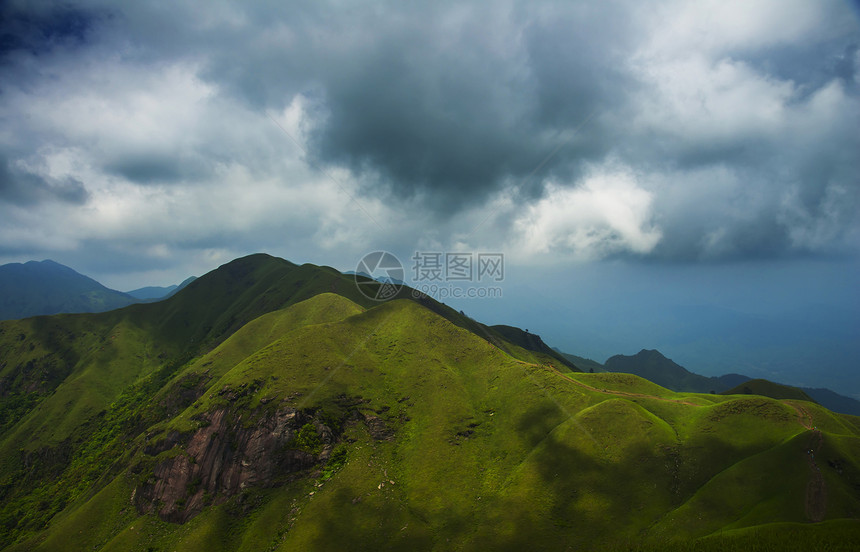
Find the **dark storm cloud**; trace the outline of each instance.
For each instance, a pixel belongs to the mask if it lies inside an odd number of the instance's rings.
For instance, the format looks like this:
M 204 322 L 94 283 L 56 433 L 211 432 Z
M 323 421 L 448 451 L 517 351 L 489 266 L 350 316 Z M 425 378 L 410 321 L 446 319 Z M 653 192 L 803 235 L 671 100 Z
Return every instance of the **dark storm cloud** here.
M 696 218 L 691 216 L 672 220 L 669 227 L 684 228 L 686 232 L 672 232 L 664 234 L 663 238 L 652 253 L 654 260 L 687 261 L 716 261 L 778 258 L 786 256 L 791 249 L 791 241 L 784 226 L 774 212 L 763 213 L 760 209 L 753 217 L 707 216 Z
M 104 167 L 112 173 L 120 175 L 133 182 L 144 184 L 157 182 L 181 180 L 184 172 L 182 162 L 174 158 L 130 156 L 108 164 Z
M 633 53 L 640 32 L 635 27 L 630 10 L 621 4 L 611 2 L 601 6 L 582 4 L 567 10 L 563 4 L 550 5 L 540 12 L 538 17 L 528 20 L 528 4 L 521 5 L 518 10 L 526 23 L 523 28 L 523 43 L 528 55 L 531 86 L 535 89 L 538 105 L 536 116 L 539 126 L 546 128 L 570 129 L 582 123 L 589 115 L 607 111 L 623 106 L 628 95 L 635 91 L 637 83 L 625 70 L 626 59 Z
M 0 61 L 20 50 L 37 55 L 46 53 L 56 48 L 80 47 L 85 43 L 99 21 L 107 17 L 107 13 L 74 6 L 70 4 L 49 2 L 23 2 L 15 0 L 0 2 Z
M 89 195 L 83 183 L 70 175 L 62 178 L 46 178 L 18 167 L 10 161 L 0 151 L 0 201 L 23 206 L 34 205 L 44 201 L 59 201 L 79 205 L 85 203 Z
M 858 45 L 853 42 L 857 37 L 841 36 L 810 44 L 786 44 L 768 48 L 750 53 L 744 52 L 732 53 L 736 59 L 744 60 L 763 73 L 772 77 L 793 82 L 799 87 L 798 99 L 804 99 L 834 79 L 839 79 L 843 85 L 851 89 L 855 88 L 855 70 Z
M 841 56 L 837 58 L 834 65 L 835 73 L 849 88 L 856 89 L 856 79 L 858 44 L 851 43 L 845 46 L 844 52 Z
M 464 8 L 456 12 L 448 5 L 341 12 L 319 5 L 267 19 L 248 9 L 255 36 L 265 36 L 284 47 L 259 48 L 260 39 L 248 38 L 251 45 L 211 61 L 206 77 L 229 87 L 251 104 L 280 108 L 299 92 L 313 101 L 309 126 L 309 156 L 317 164 L 346 166 L 374 185 L 401 197 L 418 197 L 440 216 L 479 204 L 506 185 L 520 185 L 517 197 L 526 203 L 540 196 L 548 179 L 577 183 L 584 165 L 623 151 L 623 160 L 640 170 L 655 163 L 672 165 L 680 171 L 716 166 L 734 167 L 769 199 L 754 212 L 727 218 L 718 210 L 678 227 L 684 215 L 670 212 L 663 219 L 671 222 L 654 254 L 661 258 L 693 260 L 714 255 L 749 257 L 781 255 L 794 250 L 814 250 L 823 244 L 803 241 L 792 224 L 805 224 L 810 235 L 822 233 L 828 217 L 853 225 L 849 212 L 856 203 L 856 161 L 837 179 L 828 177 L 832 165 L 858 142 L 838 129 L 808 143 L 761 135 L 770 129 L 751 128 L 699 138 L 677 129 L 631 131 L 624 120 L 641 110 L 637 97 L 648 85 L 631 72 L 630 62 L 644 36 L 630 7 L 621 3 L 601 4 L 547 2 Z M 764 81 L 783 79 L 797 89 L 790 102 L 804 102 L 838 78 L 849 88 L 856 51 L 845 45 L 852 36 L 829 36 L 816 41 L 735 50 L 725 59 L 748 63 Z M 785 189 L 773 179 L 793 166 L 800 187 L 796 195 L 801 221 L 781 214 Z M 828 189 L 847 188 L 842 207 L 821 207 Z M 656 194 L 653 208 L 658 215 L 665 199 Z M 579 139 L 565 142 L 585 120 Z M 718 129 L 724 122 L 718 119 L 706 123 Z M 744 202 L 742 193 L 726 200 Z
M 234 16 L 244 24 L 230 25 L 229 18 L 200 31 L 190 26 L 184 50 L 207 52 L 201 75 L 257 108 L 282 109 L 298 92 L 307 96 L 317 107 L 309 129 L 310 159 L 317 163 L 347 166 L 405 198 L 421 192 L 441 211 L 455 210 L 483 200 L 504 181 L 521 181 L 540 165 L 543 177 L 558 171 L 568 175 L 584 159 L 593 159 L 607 153 L 610 133 L 592 123 L 586 130 L 588 138 L 546 159 L 587 117 L 614 110 L 633 82 L 619 70 L 633 35 L 628 15 L 622 7 L 579 8 L 588 18 L 549 2 L 534 10 L 524 5 L 415 5 L 373 4 L 361 9 L 339 9 L 320 3 L 302 4 L 283 11 L 273 6 L 245 6 Z M 168 26 L 164 43 L 152 48 L 178 48 Z M 533 193 L 540 192 L 541 177 L 528 180 Z M 612 46 L 594 43 L 612 36 Z M 180 7 L 175 19 L 184 20 Z M 150 19 L 139 15 L 142 26 Z M 129 28 L 130 36 L 143 31 Z
M 177 181 L 203 179 L 212 173 L 211 162 L 207 162 L 198 156 L 175 154 L 150 154 L 143 152 L 126 152 L 105 163 L 106 171 L 123 177 L 133 182 L 141 184 L 168 183 L 176 183 Z
M 526 9 L 514 9 L 495 19 L 500 28 L 485 28 L 481 23 L 489 14 L 475 8 L 455 30 L 430 23 L 438 14 L 416 19 L 414 25 L 384 38 L 368 55 L 357 58 L 353 69 L 326 82 L 325 95 L 326 116 L 314 131 L 314 152 L 324 161 L 348 164 L 356 170 L 378 171 L 401 196 L 426 191 L 441 210 L 454 210 L 499 189 L 502 182 L 512 181 L 526 185 L 522 192 L 533 196 L 540 191 L 542 179 L 558 170 L 566 174 L 584 160 L 598 158 L 609 150 L 605 132 L 593 123 L 586 130 L 588 140 L 546 157 L 565 142 L 565 132 L 571 132 L 595 113 L 610 110 L 622 101 L 621 92 L 631 81 L 611 67 L 619 66 L 626 25 L 624 13 L 602 13 L 588 23 L 552 6 L 530 17 Z M 594 47 L 594 41 L 601 32 L 618 36 L 618 48 Z M 524 180 L 543 163 L 540 177 Z
M 92 71 L 102 59 L 144 73 L 178 65 L 212 90 L 186 101 L 176 113 L 202 106 L 192 128 L 166 129 L 166 145 L 152 144 L 155 124 L 93 137 L 74 127 L 90 141 L 70 145 L 92 150 L 86 161 L 105 176 L 139 184 L 168 184 L 179 187 L 209 182 L 217 167 L 240 167 L 263 179 L 279 179 L 276 147 L 242 142 L 243 132 L 268 118 L 234 118 L 223 129 L 208 125 L 224 107 L 257 115 L 280 114 L 301 97 L 303 157 L 313 167 L 348 169 L 366 198 L 394 198 L 390 205 L 421 209 L 426 220 L 449 221 L 451 215 L 483 207 L 501 192 L 510 193 L 518 210 L 533 207 L 552 190 L 581 190 L 588 175 L 619 165 L 634 177 L 619 193 L 632 193 L 639 203 L 624 203 L 643 225 L 625 235 L 650 235 L 652 222 L 663 236 L 652 250 L 629 249 L 634 256 L 683 261 L 806 254 L 848 247 L 859 226 L 858 165 L 857 27 L 844 23 L 845 6 L 827 2 L 812 30 L 784 31 L 813 8 L 790 3 L 778 13 L 747 11 L 743 3 L 725 5 L 717 22 L 707 6 L 629 2 L 371 3 L 347 6 L 318 2 L 203 3 L 187 0 L 119 4 L 93 0 L 40 10 L 19 8 L 12 15 L 7 49 L 40 58 L 5 69 L 4 75 L 45 83 L 39 68 L 54 44 L 67 43 L 86 52 L 90 64 L 51 65 L 54 72 Z M 34 193 L 24 192 L 22 173 L 2 194 L 33 202 L 78 189 L 74 184 L 33 184 Z M 53 136 L 11 114 L 31 142 L 16 147 L 36 151 L 40 140 L 65 144 L 64 127 Z M 137 91 L 118 88 L 104 91 L 109 107 L 120 113 Z M 140 110 L 172 102 L 173 90 L 150 89 Z M 513 212 L 486 225 L 511 241 Z M 581 196 L 599 206 L 613 202 L 611 193 L 595 189 Z M 618 222 L 619 213 L 610 209 L 592 220 Z M 589 231 L 566 223 L 557 226 L 570 234 Z M 747 37 L 745 17 L 755 20 Z M 171 110 L 159 120 L 169 126 Z

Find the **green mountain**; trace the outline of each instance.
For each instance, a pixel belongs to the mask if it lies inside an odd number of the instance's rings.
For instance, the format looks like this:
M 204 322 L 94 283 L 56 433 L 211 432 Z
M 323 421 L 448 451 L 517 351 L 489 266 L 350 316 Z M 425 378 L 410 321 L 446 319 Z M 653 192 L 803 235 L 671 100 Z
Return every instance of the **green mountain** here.
M 800 389 L 812 398 L 816 402 L 835 412 L 860 416 L 860 401 L 852 398 L 841 395 L 829 389 L 823 388 L 818 388 L 800 387 Z
M 753 379 L 748 376 L 733 373 L 715 377 L 708 377 L 690 372 L 655 350 L 643 350 L 633 356 L 617 355 L 607 360 L 606 365 L 596 369 L 595 362 L 561 353 L 566 357 L 573 360 L 582 369 L 589 370 L 594 367 L 596 372 L 604 370 L 638 375 L 669 389 L 680 391 L 724 393 L 742 393 L 743 384 Z M 860 401 L 836 393 L 828 389 L 786 386 L 782 384 L 767 382 L 774 386 L 798 390 L 793 392 L 798 399 L 802 396 L 802 400 L 813 400 L 833 411 L 845 414 L 860 415 Z M 768 391 L 760 392 L 753 389 L 753 393 L 780 398 L 790 398 L 783 393 L 778 396 L 770 393 L 775 392 L 776 387 Z
M 496 325 L 489 327 L 506 341 L 529 351 L 535 352 L 556 360 L 560 364 L 576 371 L 581 371 L 573 362 L 544 343 L 540 336 L 516 327 L 504 325 Z
M 783 385 L 763 379 L 752 379 L 729 390 L 723 392 L 720 394 L 729 395 L 741 394 L 765 396 L 777 399 L 790 399 L 815 402 L 811 397 L 799 388 Z
M 594 360 L 563 352 L 556 348 L 553 349 L 570 362 L 574 364 L 583 371 L 592 373 L 597 372 L 606 372 L 604 365 Z
M 206 550 L 518 550 L 522 549 L 697 550 L 850 550 L 860 532 L 860 420 L 805 401 L 673 392 L 631 374 L 587 374 L 572 370 L 529 340 L 514 342 L 525 333 L 490 328 L 406 287 L 382 304 L 364 297 L 351 278 L 332 269 L 256 255 L 234 261 L 200 278 L 169 299 L 99 314 L 64 315 L 0 322 L 0 548 L 7 550 Z
M 165 286 L 167 287 L 157 286 L 149 286 L 125 292 L 127 294 L 140 300 L 147 300 L 160 299 L 165 297 L 178 287 L 177 285 Z
M 607 359 L 604 365 L 606 370 L 613 372 L 632 373 L 665 387 L 679 391 L 703 392 L 720 391 L 730 388 L 720 378 L 708 377 L 695 374 L 662 355 L 658 350 L 643 350 L 635 355 L 616 355 Z
M 70 268 L 50 260 L 45 260 L 40 262 L 13 263 L 0 266 L 0 320 L 25 318 L 32 316 L 62 313 L 82 313 L 101 312 L 123 307 L 138 301 L 134 297 L 105 287 L 96 281 L 78 273 Z

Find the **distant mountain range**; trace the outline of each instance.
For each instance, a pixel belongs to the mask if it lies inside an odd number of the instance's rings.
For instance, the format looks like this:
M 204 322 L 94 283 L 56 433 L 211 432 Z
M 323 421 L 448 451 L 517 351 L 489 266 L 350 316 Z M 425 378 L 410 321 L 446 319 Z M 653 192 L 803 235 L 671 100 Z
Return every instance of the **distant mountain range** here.
M 353 276 L 358 276 L 374 280 L 381 283 L 389 283 L 395 285 L 401 286 L 406 285 L 406 282 L 402 280 L 388 276 L 384 277 L 375 277 L 363 271 L 346 271 L 342 274 Z
M 126 294 L 143 301 L 154 300 L 159 300 L 167 298 L 173 295 L 185 287 L 197 278 L 193 276 L 188 278 L 178 285 L 173 285 L 164 287 L 158 286 L 150 286 L 141 288 L 126 292 Z
M 604 364 L 606 371 L 615 372 L 633 373 L 664 387 L 677 391 L 694 392 L 712 392 L 717 393 L 730 389 L 753 378 L 738 374 L 729 374 L 717 377 L 708 377 L 693 373 L 664 356 L 657 350 L 643 350 L 632 356 L 616 355 L 608 359 Z
M 125 293 L 108 288 L 95 280 L 52 260 L 45 260 L 40 262 L 13 263 L 0 266 L 0 320 L 19 319 L 33 316 L 66 313 L 93 313 L 109 311 L 136 303 L 157 300 L 167 297 L 193 281 L 192 277 L 179 285 L 166 288 L 144 288 Z
M 754 379 L 743 383 L 731 389 L 720 393 L 724 395 L 737 395 L 741 394 L 752 395 L 759 395 L 779 399 L 803 400 L 808 401 L 817 402 L 801 389 L 776 383 L 762 379 Z
M 355 278 L 329 267 L 301 264 L 260 254 L 234 260 L 199 278 L 169 299 L 102 313 L 0 321 L 0 551 L 50 551 L 182 550 L 188 552 L 231 552 L 237 550 L 627 550 L 652 551 L 781 550 L 850 550 L 860 528 L 860 425 L 855 417 L 833 413 L 794 390 L 766 382 L 745 382 L 736 394 L 676 393 L 632 374 L 608 373 L 594 360 L 580 363 L 603 373 L 584 373 L 560 360 L 538 335 L 512 326 L 488 326 L 405 286 L 389 301 L 374 301 L 357 289 Z M 654 350 L 610 362 L 631 371 L 643 364 L 657 376 L 669 373 L 690 383 L 697 379 Z
M 860 402 L 825 388 L 791 387 L 734 373 L 715 377 L 707 377 L 691 372 L 666 357 L 656 350 L 643 350 L 632 356 L 616 355 L 608 359 L 605 364 L 550 348 L 536 335 L 512 326 L 475 326 L 483 329 L 477 332 L 492 341 L 499 337 L 516 346 L 557 360 L 568 368 L 575 367 L 586 372 L 618 372 L 634 374 L 674 391 L 708 393 L 748 393 L 771 396 L 775 398 L 790 398 L 791 393 L 786 394 L 786 389 L 797 389 L 806 396 L 835 412 L 860 415 Z M 123 292 L 108 288 L 95 280 L 52 260 L 0 265 L 0 320 L 14 319 L 63 313 L 95 313 L 109 311 L 137 303 L 158 301 L 171 297 L 196 279 L 192 276 L 179 284 L 165 287 L 151 286 Z
M 860 401 L 839 394 L 829 389 L 788 386 L 739 374 L 732 373 L 716 377 L 707 377 L 689 371 L 663 355 L 658 350 L 643 350 L 634 355 L 616 355 L 610 358 L 602 365 L 595 361 L 561 353 L 569 360 L 585 371 L 593 370 L 597 372 L 603 371 L 635 374 L 673 391 L 684 392 L 764 395 L 774 398 L 794 398 L 804 400 L 813 400 L 833 411 L 847 414 L 860 415 Z
M 17 319 L 31 316 L 67 313 L 101 312 L 123 307 L 138 302 L 133 296 L 108 288 L 88 277 L 80 274 L 68 267 L 50 260 L 8 264 L 0 267 L 0 319 Z

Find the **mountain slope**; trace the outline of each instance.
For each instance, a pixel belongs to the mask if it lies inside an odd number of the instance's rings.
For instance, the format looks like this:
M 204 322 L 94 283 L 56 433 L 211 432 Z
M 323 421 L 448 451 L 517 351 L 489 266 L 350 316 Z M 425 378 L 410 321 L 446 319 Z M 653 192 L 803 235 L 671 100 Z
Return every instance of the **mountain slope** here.
M 167 287 L 157 286 L 149 286 L 125 292 L 127 294 L 140 300 L 151 300 L 164 298 L 178 287 L 177 285 L 165 286 Z
M 711 378 L 692 373 L 664 356 L 659 351 L 643 349 L 635 355 L 630 356 L 622 355 L 616 355 L 608 359 L 604 364 L 606 370 L 613 372 L 633 373 L 654 382 L 659 385 L 680 391 L 700 392 L 719 391 L 723 390 L 723 385 L 718 378 Z
M 860 421 L 834 414 L 812 403 L 765 398 L 676 393 L 630 374 L 580 374 L 512 356 L 529 352 L 507 341 L 502 349 L 465 326 L 470 324 L 427 298 L 376 303 L 365 299 L 336 271 L 257 255 L 229 263 L 166 301 L 103 314 L 33 319 L 23 340 L 15 333 L 22 322 L 0 324 L 0 340 L 18 360 L 54 355 L 57 370 L 70 365 L 71 372 L 46 400 L 8 428 L 0 452 L 11 469 L 0 483 L 0 538 L 14 550 L 91 550 L 502 549 L 617 548 L 634 541 L 672 549 L 665 539 L 692 539 L 774 523 L 840 522 L 822 538 L 816 524 L 804 524 L 795 545 L 807 549 L 810 538 L 849 543 L 860 507 Z M 54 397 L 71 398 L 64 388 L 76 382 L 76 393 L 98 389 L 109 401 L 65 437 L 33 447 L 19 428 L 45 426 L 46 402 Z M 83 377 L 101 361 L 122 372 L 139 354 L 141 367 L 107 387 Z M 24 379 L 19 365 L 2 389 L 35 389 L 49 375 Z M 826 503 L 809 504 L 807 489 L 826 487 Z M 21 460 L 20 446 L 32 451 Z
M 716 377 L 706 377 L 691 372 L 663 356 L 658 350 L 643 350 L 634 356 L 617 355 L 607 360 L 606 369 L 610 371 L 636 374 L 667 388 L 677 391 L 686 391 L 708 393 L 743 393 L 743 384 L 753 379 L 747 376 L 732 373 Z M 803 400 L 813 400 L 833 411 L 845 414 L 860 415 L 860 401 L 836 393 L 831 390 L 786 386 L 776 383 L 770 385 L 799 390 L 803 395 Z M 797 397 L 802 396 L 794 391 L 787 394 L 785 390 L 778 392 L 774 388 L 757 394 L 787 398 L 792 394 Z M 586 361 L 582 366 L 593 367 Z M 735 388 L 741 389 L 729 392 Z
M 173 297 L 157 303 L 132 305 L 128 308 L 90 316 L 72 315 L 0 323 L 0 396 L 11 397 L 0 410 L 3 429 L 21 417 L 25 418 L 12 433 L 0 433 L 0 442 L 12 447 L 29 443 L 28 449 L 57 444 L 70 437 L 78 426 L 112 402 L 129 384 L 158 370 L 176 370 L 188 360 L 208 351 L 248 322 L 263 314 L 277 310 L 324 292 L 337 293 L 360 305 L 371 306 L 377 303 L 358 292 L 354 279 L 331 268 L 306 264 L 300 266 L 265 254 L 257 254 L 235 260 L 194 281 Z M 510 344 L 490 329 L 425 296 L 414 297 L 410 289 L 404 287 L 398 296 L 409 298 L 515 355 L 531 361 L 535 356 Z M 26 409 L 41 404 L 40 416 L 25 417 Z
M 101 312 L 123 307 L 135 303 L 137 299 L 129 295 L 109 289 L 92 279 L 76 272 L 70 268 L 50 260 L 40 262 L 14 263 L 0 266 L 0 320 L 25 318 L 31 316 L 81 312 Z
M 164 298 L 174 295 L 185 288 L 191 283 L 198 278 L 195 276 L 190 276 L 184 280 L 174 287 L 174 289 L 170 290 Z
M 726 395 L 742 394 L 766 396 L 771 398 L 780 399 L 791 399 L 815 402 L 811 397 L 799 388 L 779 384 L 763 379 L 752 379 L 726 391 L 720 393 Z
M 153 300 L 159 300 L 167 298 L 173 295 L 195 280 L 197 278 L 192 276 L 177 285 L 173 285 L 164 287 L 160 286 L 149 286 L 126 292 L 125 293 L 142 301 Z
M 574 364 L 583 371 L 588 372 L 606 372 L 605 367 L 600 363 L 594 360 L 563 352 L 554 347 L 555 351 L 569 361 Z
M 800 387 L 800 389 L 812 398 L 816 402 L 835 412 L 857 416 L 860 416 L 860 401 L 839 394 L 829 389 L 817 388 Z
M 538 353 L 546 358 L 555 360 L 561 364 L 576 371 L 581 371 L 573 362 L 544 343 L 540 336 L 521 329 L 516 327 L 505 325 L 494 325 L 489 328 L 508 342 L 528 351 Z

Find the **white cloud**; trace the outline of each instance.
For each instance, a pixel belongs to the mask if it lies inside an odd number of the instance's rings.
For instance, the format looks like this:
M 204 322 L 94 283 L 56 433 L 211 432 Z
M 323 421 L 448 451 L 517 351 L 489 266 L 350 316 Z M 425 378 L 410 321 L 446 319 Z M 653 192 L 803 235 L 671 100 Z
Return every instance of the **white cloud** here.
M 695 51 L 716 59 L 740 51 L 751 51 L 803 41 L 810 41 L 841 34 L 851 29 L 852 21 L 845 19 L 845 5 L 839 0 L 701 0 L 694 2 L 677 0 L 670 2 L 639 4 L 637 12 L 649 31 L 642 50 L 650 57 L 662 58 Z
M 215 93 L 214 87 L 196 78 L 197 67 L 181 62 L 174 62 L 147 66 L 126 62 L 119 56 L 106 57 L 93 53 L 88 58 L 72 61 L 68 67 L 59 66 L 52 69 L 52 77 L 21 87 L 7 84 L 3 106 L 4 117 L 12 118 L 13 113 L 26 116 L 27 131 L 42 133 L 63 141 L 87 146 L 95 153 L 104 153 L 109 157 L 123 152 L 156 150 L 171 151 L 184 144 L 195 145 L 189 142 L 208 114 L 207 102 Z
M 787 104 L 793 100 L 795 90 L 792 83 L 779 81 L 756 72 L 743 62 L 723 59 L 714 63 L 699 55 L 691 55 L 683 58 L 659 63 L 653 62 L 634 68 L 645 86 L 642 91 L 634 124 L 641 133 L 654 133 L 681 138 L 686 142 L 686 147 L 703 143 L 726 143 L 753 138 L 770 139 L 778 135 L 785 125 Z
M 508 250 L 527 262 L 637 255 L 677 260 L 720 259 L 828 251 L 847 245 L 860 232 L 857 152 L 860 105 L 850 71 L 860 60 L 846 45 L 860 36 L 840 2 L 791 0 L 589 4 L 511 2 L 495 8 L 428 5 L 405 11 L 395 8 L 347 12 L 316 3 L 299 12 L 270 5 L 216 3 L 203 19 L 190 17 L 201 5 L 185 0 L 179 4 L 110 4 L 113 14 L 75 48 L 16 53 L 0 71 L 0 158 L 14 178 L 0 200 L 1 253 L 24 251 L 33 256 L 101 248 L 128 256 L 122 270 L 195 258 L 200 262 L 264 249 L 302 262 L 357 256 L 371 248 Z M 298 146 L 269 119 L 271 115 L 302 145 Z M 23 194 L 23 185 L 41 185 L 40 193 Z M 340 117 L 337 129 L 326 127 L 326 117 Z M 791 71 L 772 71 L 774 63 L 791 64 Z
M 661 239 L 661 231 L 652 222 L 652 194 L 640 187 L 631 171 L 622 167 L 609 166 L 595 169 L 575 188 L 552 183 L 547 184 L 545 197 L 525 209 L 525 213 L 514 223 L 518 239 L 514 246 L 515 255 L 525 257 L 558 256 L 560 260 L 593 260 L 619 253 L 645 254 L 651 251 Z
M 363 197 L 358 182 L 349 171 L 330 167 L 322 171 L 306 163 L 304 146 L 299 147 L 263 112 L 252 110 L 239 99 L 221 94 L 217 87 L 198 78 L 199 67 L 181 61 L 140 66 L 111 56 L 100 61 L 85 59 L 27 87 L 8 85 L 0 110 L 0 118 L 7 122 L 1 140 L 22 156 L 10 159 L 15 167 L 46 179 L 73 177 L 83 183 L 89 195 L 83 205 L 44 201 L 24 209 L 0 202 L 1 247 L 6 251 L 72 252 L 87 249 L 135 259 L 140 266 L 155 263 L 218 262 L 253 251 L 275 251 L 300 261 L 320 258 L 321 252 L 355 248 L 356 239 L 369 244 L 385 231 L 373 222 L 399 219 L 381 198 Z M 274 118 L 300 143 L 306 142 L 309 102 L 299 94 Z M 153 178 L 133 178 L 150 170 Z M 33 149 L 20 148 L 28 143 L 37 144 Z

